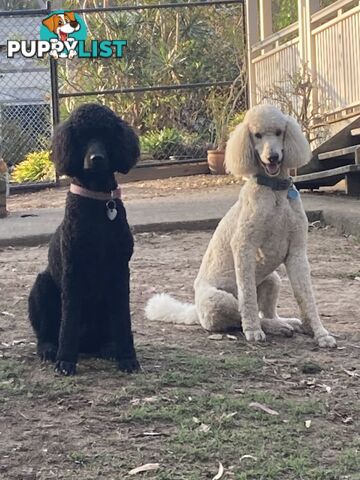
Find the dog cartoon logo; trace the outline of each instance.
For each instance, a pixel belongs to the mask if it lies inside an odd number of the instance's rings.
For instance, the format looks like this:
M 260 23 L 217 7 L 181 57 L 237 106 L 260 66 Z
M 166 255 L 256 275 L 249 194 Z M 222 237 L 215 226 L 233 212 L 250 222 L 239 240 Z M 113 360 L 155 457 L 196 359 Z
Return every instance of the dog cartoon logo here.
M 82 17 L 77 13 L 69 11 L 57 10 L 43 20 L 40 25 L 40 40 L 35 39 L 31 40 L 19 40 L 11 39 L 7 40 L 7 58 L 14 58 L 15 55 L 21 55 L 26 58 L 44 58 L 44 56 L 49 54 L 55 59 L 61 58 L 70 59 L 76 57 L 80 59 L 103 58 L 122 58 L 124 54 L 124 48 L 127 47 L 127 40 L 123 39 L 87 39 L 87 29 L 86 24 Z
M 86 40 L 86 25 L 80 16 L 70 11 L 56 11 L 48 17 L 43 20 L 40 32 L 40 36 L 41 40 L 46 40 L 51 41 L 54 46 L 49 53 L 56 59 L 60 57 L 66 57 L 71 59 L 78 54 L 76 49 L 79 40 Z M 53 42 L 55 38 L 58 42 Z

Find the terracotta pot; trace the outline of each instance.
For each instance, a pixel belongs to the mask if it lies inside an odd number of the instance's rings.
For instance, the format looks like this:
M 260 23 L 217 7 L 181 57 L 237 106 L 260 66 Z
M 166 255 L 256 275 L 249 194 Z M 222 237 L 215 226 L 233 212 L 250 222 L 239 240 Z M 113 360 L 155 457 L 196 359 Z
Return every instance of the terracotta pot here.
M 209 168 L 211 174 L 216 175 L 222 175 L 226 174 L 224 162 L 225 155 L 225 151 L 223 150 L 208 150 L 207 153 L 207 160 Z

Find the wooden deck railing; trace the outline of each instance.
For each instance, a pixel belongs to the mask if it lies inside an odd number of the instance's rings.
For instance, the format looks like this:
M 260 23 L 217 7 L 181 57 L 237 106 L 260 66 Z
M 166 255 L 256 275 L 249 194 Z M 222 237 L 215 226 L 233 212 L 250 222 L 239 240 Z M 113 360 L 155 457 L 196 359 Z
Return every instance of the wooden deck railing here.
M 335 118 L 358 114 L 360 110 L 360 4 L 359 0 L 338 0 L 329 6 L 309 15 L 307 20 L 301 17 L 296 23 L 249 46 L 249 56 L 250 98 L 252 104 L 260 102 L 267 90 L 277 85 L 282 85 L 286 88 L 287 79 L 306 64 L 311 72 L 317 87 L 313 92 L 313 106 L 326 114 Z

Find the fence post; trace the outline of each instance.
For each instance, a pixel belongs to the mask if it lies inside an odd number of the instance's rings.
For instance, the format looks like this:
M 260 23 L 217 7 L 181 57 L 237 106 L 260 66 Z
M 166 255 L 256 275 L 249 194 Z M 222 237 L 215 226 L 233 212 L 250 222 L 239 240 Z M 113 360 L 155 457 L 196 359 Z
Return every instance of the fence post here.
M 6 217 L 7 213 L 6 204 L 6 199 L 8 192 L 8 176 L 6 163 L 0 158 L 0 218 Z
M 319 0 L 298 0 L 299 31 L 300 58 L 303 67 L 307 67 L 311 75 L 312 82 L 316 85 L 317 78 L 316 57 L 314 37 L 313 37 L 312 33 L 311 14 L 320 8 L 320 4 Z M 316 111 L 318 107 L 318 90 L 315 85 L 312 90 L 311 101 L 311 110 Z
M 260 5 L 260 10 L 259 14 L 260 20 L 260 39 L 261 41 L 265 39 L 272 34 L 272 2 L 267 0 L 260 0 L 259 7 Z M 262 55 L 271 48 L 270 46 L 262 50 Z
M 258 1 L 248 0 L 246 2 L 246 21 L 247 43 L 246 41 L 247 50 L 248 70 L 249 106 L 250 108 L 256 104 L 256 84 L 255 67 L 252 61 L 252 47 L 259 39 L 259 25 L 258 21 L 259 17 Z
M 51 103 L 52 115 L 53 127 L 57 125 L 60 121 L 59 101 L 58 80 L 58 67 L 57 60 L 51 57 L 50 62 L 50 68 L 51 90 Z
M 58 66 L 57 62 L 54 58 L 50 57 L 50 72 L 51 94 L 51 101 L 52 123 L 52 128 L 54 128 L 60 121 L 59 101 L 58 78 Z M 51 1 L 48 0 L 46 6 L 48 15 L 52 12 L 52 8 Z M 55 173 L 55 182 L 58 186 L 59 182 L 59 176 L 57 170 Z

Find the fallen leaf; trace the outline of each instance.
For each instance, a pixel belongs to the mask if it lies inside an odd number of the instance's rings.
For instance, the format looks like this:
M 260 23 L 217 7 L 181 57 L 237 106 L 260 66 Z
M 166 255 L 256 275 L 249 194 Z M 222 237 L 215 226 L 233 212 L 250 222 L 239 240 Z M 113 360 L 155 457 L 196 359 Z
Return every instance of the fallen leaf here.
M 312 422 L 310 421 L 312 420 L 306 420 L 305 422 L 305 426 L 307 429 L 310 428 Z
M 218 473 L 214 476 L 212 480 L 217 480 L 221 479 L 224 473 L 224 468 L 221 462 L 219 462 L 219 466 Z
M 12 313 L 6 311 L 2 311 L 1 313 L 4 317 L 5 316 L 15 317 L 16 316 Z
M 236 415 L 237 415 L 238 412 L 233 412 L 225 415 L 224 416 L 223 418 L 228 419 L 234 417 Z
M 197 417 L 193 417 L 192 419 L 194 423 L 195 423 L 199 424 L 200 422 L 200 421 Z
M 210 431 L 211 427 L 209 425 L 205 424 L 201 424 L 198 429 L 200 432 L 204 433 L 208 433 Z
M 234 335 L 228 334 L 227 333 L 226 337 L 231 340 L 237 341 L 238 339 L 238 337 Z
M 129 475 L 135 475 L 139 473 L 155 470 L 157 470 L 160 466 L 160 464 L 158 463 L 147 463 L 149 464 L 145 464 L 139 467 L 137 467 L 128 472 Z
M 223 339 L 223 335 L 221 334 L 213 334 L 208 336 L 208 339 L 218 341 Z
M 130 401 L 131 404 L 136 406 L 141 404 L 144 403 L 153 403 L 159 400 L 159 397 L 155 396 L 151 397 L 147 397 L 140 399 L 142 398 L 135 398 L 131 400 Z
M 345 425 L 346 424 L 352 423 L 353 419 L 350 415 L 349 417 L 344 418 L 342 421 Z
M 245 393 L 245 390 L 241 388 L 235 388 L 234 391 L 236 393 L 242 394 Z
M 257 402 L 251 402 L 249 405 L 250 407 L 258 409 L 263 411 L 271 415 L 279 415 L 279 412 L 273 410 L 265 405 L 262 404 Z
M 355 372 L 351 371 L 350 371 L 344 368 L 341 369 L 348 375 L 352 377 L 359 377 L 360 375 L 354 371 Z
M 247 454 L 243 455 L 240 459 L 240 462 L 245 459 L 251 459 L 255 461 L 257 461 L 257 457 L 253 456 L 249 454 Z

